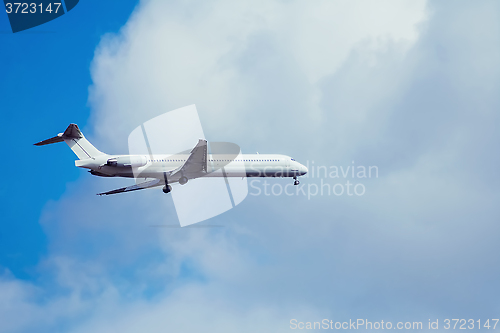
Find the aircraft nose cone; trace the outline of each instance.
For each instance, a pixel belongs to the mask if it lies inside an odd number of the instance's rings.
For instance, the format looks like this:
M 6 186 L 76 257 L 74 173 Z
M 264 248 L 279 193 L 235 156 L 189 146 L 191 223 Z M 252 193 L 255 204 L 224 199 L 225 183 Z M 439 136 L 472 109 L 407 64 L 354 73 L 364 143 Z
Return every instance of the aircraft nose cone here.
M 301 164 L 300 171 L 301 175 L 305 175 L 308 171 L 308 168 L 306 166 L 302 165 Z

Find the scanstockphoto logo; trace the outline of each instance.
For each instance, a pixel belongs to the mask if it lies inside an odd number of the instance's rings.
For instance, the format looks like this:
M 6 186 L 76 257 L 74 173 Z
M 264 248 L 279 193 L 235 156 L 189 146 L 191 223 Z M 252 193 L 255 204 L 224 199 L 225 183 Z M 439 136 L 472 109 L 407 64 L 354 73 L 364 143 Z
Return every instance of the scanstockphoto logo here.
M 79 0 L 59 0 L 53 1 L 43 0 L 31 1 L 27 2 L 4 0 L 5 10 L 9 20 L 13 34 L 14 33 L 32 28 L 53 20 L 65 14 L 74 8 L 78 4 Z
M 165 170 L 163 183 L 165 192 L 171 194 L 181 227 L 200 222 L 228 211 L 243 201 L 248 193 L 247 177 L 231 177 L 232 163 L 237 159 L 241 159 L 241 151 L 238 145 L 226 142 L 207 142 L 203 131 L 195 104 L 165 113 L 146 122 L 134 129 L 129 136 L 128 140 L 129 154 L 137 156 L 148 156 L 149 161 L 153 162 L 144 167 L 133 169 L 134 177 L 138 185 L 144 180 L 158 174 L 158 170 Z M 173 162 L 184 166 L 188 164 L 186 168 L 168 170 L 165 166 Z
M 266 179 L 255 179 L 250 181 L 250 195 L 255 196 L 279 196 L 283 195 L 288 196 L 303 196 L 310 200 L 315 197 L 320 196 L 328 196 L 337 197 L 341 196 L 358 197 L 365 195 L 367 191 L 366 182 L 371 179 L 378 178 L 379 174 L 378 166 L 374 165 L 356 165 L 353 160 L 350 165 L 315 165 L 314 161 L 307 161 L 306 166 L 309 171 L 303 178 L 308 181 L 298 186 L 292 186 L 292 184 L 269 183 Z

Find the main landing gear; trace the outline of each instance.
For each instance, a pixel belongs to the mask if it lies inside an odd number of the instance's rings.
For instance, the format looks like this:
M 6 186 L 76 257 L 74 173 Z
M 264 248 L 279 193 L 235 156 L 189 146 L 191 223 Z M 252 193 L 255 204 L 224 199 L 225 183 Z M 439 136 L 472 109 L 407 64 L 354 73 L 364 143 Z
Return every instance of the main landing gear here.
M 186 184 L 188 182 L 188 178 L 184 176 L 179 179 L 179 184 L 182 185 Z
M 300 184 L 299 179 L 298 181 L 296 176 L 292 178 L 294 179 L 294 185 L 299 185 Z

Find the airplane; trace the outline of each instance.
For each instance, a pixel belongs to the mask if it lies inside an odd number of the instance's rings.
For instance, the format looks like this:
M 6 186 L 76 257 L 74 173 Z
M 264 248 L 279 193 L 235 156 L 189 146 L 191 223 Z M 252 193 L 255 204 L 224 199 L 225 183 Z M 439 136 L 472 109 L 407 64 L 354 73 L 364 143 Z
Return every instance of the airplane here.
M 293 177 L 295 186 L 300 184 L 297 177 L 305 175 L 308 171 L 307 167 L 297 162 L 289 156 L 273 154 L 239 154 L 239 147 L 231 144 L 221 146 L 232 148 L 218 153 L 208 154 L 207 141 L 200 138 L 193 150 L 174 154 L 116 155 L 108 155 L 95 148 L 84 136 L 76 124 L 70 124 L 64 132 L 54 137 L 33 144 L 39 146 L 56 143 L 64 141 L 78 157 L 74 164 L 78 167 L 88 169 L 92 175 L 106 177 L 146 178 L 144 182 L 137 184 L 101 193 L 97 195 L 109 195 L 162 186 L 164 194 L 173 191 L 170 184 L 177 183 L 184 186 L 189 180 L 204 177 Z M 217 146 L 211 143 L 212 151 Z

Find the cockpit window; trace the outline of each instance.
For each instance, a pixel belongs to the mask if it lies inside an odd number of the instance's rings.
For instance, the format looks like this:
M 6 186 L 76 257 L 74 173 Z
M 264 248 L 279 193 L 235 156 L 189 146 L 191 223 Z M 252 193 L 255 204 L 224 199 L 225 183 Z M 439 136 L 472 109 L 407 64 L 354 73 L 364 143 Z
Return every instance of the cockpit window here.
M 292 161 L 295 161 L 295 159 L 291 158 Z

